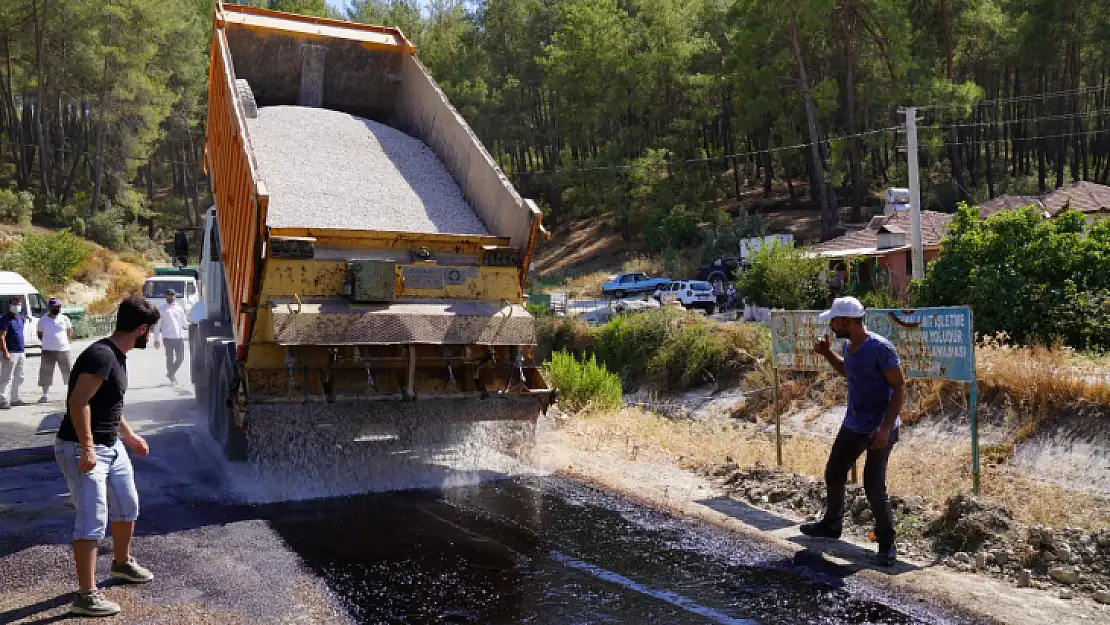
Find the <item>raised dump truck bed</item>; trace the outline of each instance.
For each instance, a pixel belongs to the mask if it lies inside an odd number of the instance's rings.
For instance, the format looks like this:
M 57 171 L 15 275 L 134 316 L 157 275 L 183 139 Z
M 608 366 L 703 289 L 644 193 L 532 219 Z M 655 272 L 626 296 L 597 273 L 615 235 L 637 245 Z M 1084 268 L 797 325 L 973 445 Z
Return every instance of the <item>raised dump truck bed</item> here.
M 419 430 L 424 419 L 480 420 L 533 419 L 555 399 L 532 355 L 535 327 L 524 307 L 523 289 L 537 236 L 542 232 L 539 209 L 520 197 L 431 78 L 400 31 L 222 4 L 216 8 L 211 53 L 206 161 L 216 201 L 206 226 L 203 275 L 205 319 L 193 342 L 198 397 L 209 404 L 211 429 L 232 457 L 247 457 L 249 442 L 280 441 L 286 418 L 333 424 L 328 430 L 342 437 L 358 430 L 358 419 L 398 425 L 405 431 Z
M 489 235 L 488 230 L 464 198 L 463 192 L 433 150 L 419 140 L 389 126 L 338 111 L 294 106 L 261 107 L 256 117 L 247 119 L 253 152 L 271 193 L 266 225 L 273 227 L 305 227 L 394 231 L 421 233 Z

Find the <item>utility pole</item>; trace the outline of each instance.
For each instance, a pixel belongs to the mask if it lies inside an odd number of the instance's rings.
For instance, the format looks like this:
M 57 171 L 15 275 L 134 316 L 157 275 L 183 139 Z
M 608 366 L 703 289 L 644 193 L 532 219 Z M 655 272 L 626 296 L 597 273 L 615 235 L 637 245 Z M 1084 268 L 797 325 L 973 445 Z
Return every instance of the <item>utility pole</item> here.
M 916 108 L 911 106 L 904 109 L 906 117 L 907 151 L 910 204 L 911 224 L 911 239 L 912 279 L 923 279 L 925 275 L 925 268 L 923 254 L 920 189 L 916 119 Z

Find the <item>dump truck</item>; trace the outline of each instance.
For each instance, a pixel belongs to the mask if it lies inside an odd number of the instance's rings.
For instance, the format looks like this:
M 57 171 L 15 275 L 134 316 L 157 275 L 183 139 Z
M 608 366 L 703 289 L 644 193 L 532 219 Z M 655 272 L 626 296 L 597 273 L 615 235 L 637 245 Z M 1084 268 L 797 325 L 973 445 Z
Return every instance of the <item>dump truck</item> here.
M 195 395 L 207 410 L 209 430 L 230 460 L 250 460 L 303 436 L 321 437 L 325 451 L 365 436 L 371 425 L 402 441 L 446 424 L 495 421 L 534 422 L 556 398 L 534 357 L 535 327 L 524 305 L 524 287 L 538 237 L 546 236 L 537 204 L 521 197 L 418 59 L 414 47 L 400 30 L 276 12 L 251 7 L 217 4 L 210 48 L 208 117 L 204 159 L 214 199 L 203 232 L 201 303 L 193 317 L 199 322 L 191 341 Z

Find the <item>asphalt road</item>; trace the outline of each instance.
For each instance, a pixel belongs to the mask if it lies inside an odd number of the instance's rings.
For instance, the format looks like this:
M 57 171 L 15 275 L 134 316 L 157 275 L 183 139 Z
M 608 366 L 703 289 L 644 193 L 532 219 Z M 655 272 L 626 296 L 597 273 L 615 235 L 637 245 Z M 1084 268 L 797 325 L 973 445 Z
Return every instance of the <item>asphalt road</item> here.
M 151 456 L 134 460 L 142 508 L 133 552 L 158 578 L 145 587 L 109 584 L 110 540 L 102 544 L 99 573 L 107 595 L 125 608 L 117 623 L 723 623 L 961 623 L 970 621 L 860 583 L 851 573 L 784 556 L 736 536 L 652 511 L 562 478 L 536 475 L 494 480 L 491 473 L 469 473 L 443 487 L 299 501 L 267 501 L 259 493 L 281 492 L 258 482 L 286 480 L 224 462 L 208 439 L 189 387 L 173 388 L 165 379 L 160 351 L 131 352 L 126 417 L 150 442 Z M 64 619 L 74 586 L 68 543 L 73 515 L 51 448 L 65 393 L 59 379 L 49 404 L 17 407 L 0 415 L 0 623 L 53 623 Z M 425 456 L 409 455 L 399 462 L 428 462 Z M 337 492 L 350 492 L 348 485 L 335 485 Z

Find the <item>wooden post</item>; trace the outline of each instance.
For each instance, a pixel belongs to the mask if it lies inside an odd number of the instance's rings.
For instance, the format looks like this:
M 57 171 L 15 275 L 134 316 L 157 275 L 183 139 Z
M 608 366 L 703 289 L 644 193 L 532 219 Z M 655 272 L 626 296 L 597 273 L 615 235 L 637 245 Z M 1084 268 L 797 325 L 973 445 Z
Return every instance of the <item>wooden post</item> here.
M 781 411 L 779 385 L 777 369 L 774 365 L 773 354 L 772 356 L 772 372 L 773 376 L 775 417 L 776 439 L 776 454 L 777 466 L 781 469 L 783 466 L 782 438 L 781 427 Z

